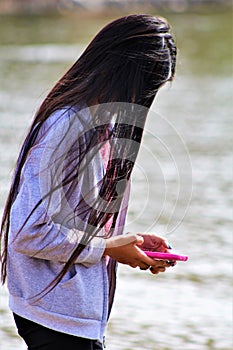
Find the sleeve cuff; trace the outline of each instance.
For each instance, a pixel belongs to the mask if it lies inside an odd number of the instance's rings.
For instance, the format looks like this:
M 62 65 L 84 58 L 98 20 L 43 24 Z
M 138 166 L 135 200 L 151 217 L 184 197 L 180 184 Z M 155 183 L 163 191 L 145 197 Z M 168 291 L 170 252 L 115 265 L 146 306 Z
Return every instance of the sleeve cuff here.
M 89 267 L 97 263 L 102 259 L 106 246 L 106 241 L 104 238 L 98 237 L 94 237 L 84 250 L 81 253 L 78 257 L 76 261 L 76 263 L 80 263 L 87 267 Z

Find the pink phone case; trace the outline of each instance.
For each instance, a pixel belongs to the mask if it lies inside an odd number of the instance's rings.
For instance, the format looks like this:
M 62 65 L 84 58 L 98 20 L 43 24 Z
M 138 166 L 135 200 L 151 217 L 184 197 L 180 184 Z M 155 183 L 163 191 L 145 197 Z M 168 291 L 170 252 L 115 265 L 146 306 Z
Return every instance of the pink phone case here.
M 188 260 L 188 256 L 174 254 L 168 253 L 155 252 L 149 251 L 144 251 L 145 254 L 150 257 L 156 259 L 174 260 L 181 261 L 186 261 Z

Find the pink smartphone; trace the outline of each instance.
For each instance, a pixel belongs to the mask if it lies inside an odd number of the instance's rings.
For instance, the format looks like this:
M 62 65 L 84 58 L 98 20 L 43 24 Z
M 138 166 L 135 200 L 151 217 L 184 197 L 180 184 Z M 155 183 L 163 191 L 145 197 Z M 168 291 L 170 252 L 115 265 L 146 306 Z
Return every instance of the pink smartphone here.
M 154 259 L 160 259 L 171 260 L 182 261 L 186 261 L 188 260 L 188 256 L 173 254 L 169 253 L 165 253 L 149 251 L 144 251 L 145 254 L 150 257 Z

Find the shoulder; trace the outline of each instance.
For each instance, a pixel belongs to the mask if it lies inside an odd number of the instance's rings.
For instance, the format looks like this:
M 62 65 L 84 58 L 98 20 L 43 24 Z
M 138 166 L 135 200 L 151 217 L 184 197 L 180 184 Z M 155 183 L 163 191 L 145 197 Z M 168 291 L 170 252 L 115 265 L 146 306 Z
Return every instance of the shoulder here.
M 57 110 L 50 115 L 45 121 L 43 125 L 45 129 L 56 128 L 61 128 L 65 126 L 67 127 L 71 126 L 75 124 L 76 130 L 81 130 L 85 128 L 85 126 L 90 124 L 92 118 L 91 115 L 89 108 L 85 105 L 82 105 L 78 106 L 72 106 L 74 107 L 66 106 Z
M 76 114 L 77 113 L 75 109 L 67 106 L 57 110 L 54 112 L 43 122 L 42 127 L 42 128 L 49 129 L 53 127 L 57 127 L 62 126 L 68 123 L 69 123 L 70 119 L 72 119 Z
M 58 137 L 58 139 L 66 135 L 70 137 L 74 132 L 78 134 L 81 130 L 81 124 L 78 117 L 78 110 L 73 107 L 66 106 L 53 112 L 41 125 L 38 134 L 36 143 L 42 143 L 46 142 L 52 139 L 54 143 Z

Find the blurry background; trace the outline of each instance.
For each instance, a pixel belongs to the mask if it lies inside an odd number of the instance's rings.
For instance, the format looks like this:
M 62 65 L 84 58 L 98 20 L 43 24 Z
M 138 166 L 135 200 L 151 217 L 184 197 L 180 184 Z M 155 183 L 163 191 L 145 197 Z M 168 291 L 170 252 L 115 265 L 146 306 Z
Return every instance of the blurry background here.
M 134 232 L 153 230 L 166 236 L 176 251 L 189 255 L 189 262 L 179 264 L 165 273 L 155 276 L 143 271 L 123 266 L 119 269 L 118 287 L 115 303 L 107 333 L 108 350 L 232 350 L 231 300 L 232 296 L 231 276 L 232 240 L 231 230 L 232 218 L 232 159 L 231 155 L 232 117 L 232 24 L 231 1 L 218 0 L 150 0 L 146 1 L 134 0 L 108 1 L 94 0 L 72 1 L 0 0 L 0 207 L 1 215 L 9 186 L 12 172 L 20 146 L 34 113 L 49 90 L 58 79 L 78 57 L 86 45 L 100 28 L 113 19 L 128 13 L 143 12 L 166 17 L 173 28 L 179 50 L 176 79 L 159 93 L 148 121 L 141 152 L 134 172 L 131 201 L 126 230 Z M 6 350 L 27 349 L 17 335 L 7 304 L 7 291 L 5 287 L 0 289 L 0 348 Z M 186 168 L 183 183 L 179 177 Z M 177 196 L 179 189 L 182 196 Z M 191 189 L 192 196 L 189 204 Z

